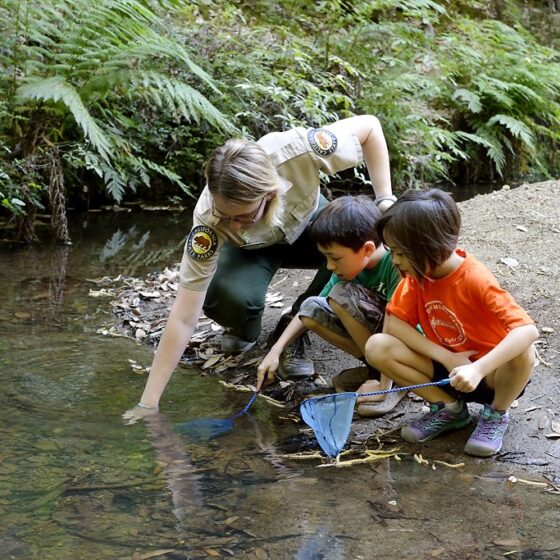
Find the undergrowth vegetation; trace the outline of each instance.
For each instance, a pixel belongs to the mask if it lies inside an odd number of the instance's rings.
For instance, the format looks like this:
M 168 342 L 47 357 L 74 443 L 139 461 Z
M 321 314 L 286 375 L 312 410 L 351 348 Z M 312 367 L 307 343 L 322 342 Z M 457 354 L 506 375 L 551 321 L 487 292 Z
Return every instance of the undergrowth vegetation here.
M 76 203 L 131 200 L 156 186 L 156 193 L 195 195 L 203 184 L 202 167 L 211 150 L 232 134 L 253 137 L 299 124 L 316 126 L 354 114 L 371 113 L 380 118 L 389 144 L 395 191 L 442 181 L 467 182 L 558 176 L 560 166 L 556 154 L 560 140 L 560 55 L 558 51 L 560 16 L 558 2 L 516 2 L 512 0 L 444 1 L 420 0 L 316 1 L 306 0 L 199 1 L 161 0 L 57 0 L 47 3 L 30 0 L 5 0 L 0 7 L 0 198 L 3 215 L 16 217 L 22 238 L 33 240 L 35 212 L 49 211 L 59 241 L 69 241 L 65 212 L 69 199 Z

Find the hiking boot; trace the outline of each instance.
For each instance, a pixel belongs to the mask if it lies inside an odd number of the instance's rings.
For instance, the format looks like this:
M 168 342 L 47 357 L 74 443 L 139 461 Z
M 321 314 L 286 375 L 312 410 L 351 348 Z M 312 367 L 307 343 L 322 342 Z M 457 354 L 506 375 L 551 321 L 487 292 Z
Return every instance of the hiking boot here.
M 488 457 L 495 454 L 500 451 L 503 442 L 503 438 L 508 426 L 510 418 L 508 412 L 503 412 L 492 409 L 489 405 L 485 405 L 482 413 L 479 418 L 477 426 L 467 442 L 465 448 L 465 452 L 470 455 L 481 457 Z
M 375 369 L 368 365 L 345 369 L 332 377 L 332 384 L 334 389 L 338 392 L 356 392 L 366 381 L 380 378 L 380 373 Z
M 294 378 L 307 378 L 314 375 L 314 366 L 312 360 L 308 358 L 305 352 L 305 345 L 310 343 L 307 333 L 305 333 L 293 341 L 282 353 L 279 360 L 278 373 L 279 377 L 283 379 Z
M 453 412 L 446 408 L 443 402 L 434 403 L 430 404 L 430 411 L 415 422 L 401 429 L 401 437 L 406 441 L 410 443 L 422 443 L 433 439 L 448 431 L 459 429 L 468 425 L 471 420 L 466 404 L 459 400 L 462 409 L 458 412 Z
M 225 353 L 238 353 L 245 352 L 249 350 L 255 345 L 256 341 L 247 341 L 233 334 L 232 329 L 225 329 L 221 341 L 221 351 Z

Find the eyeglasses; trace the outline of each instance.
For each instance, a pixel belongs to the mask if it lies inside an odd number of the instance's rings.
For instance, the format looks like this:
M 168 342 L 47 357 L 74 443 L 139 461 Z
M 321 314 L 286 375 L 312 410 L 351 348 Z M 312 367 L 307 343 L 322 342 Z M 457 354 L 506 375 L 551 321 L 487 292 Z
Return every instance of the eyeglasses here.
M 223 221 L 230 222 L 235 222 L 241 224 L 253 224 L 256 222 L 259 215 L 265 203 L 269 198 L 266 196 L 261 199 L 260 204 L 254 213 L 250 217 L 246 214 L 242 214 L 235 216 L 224 214 L 217 209 L 214 204 L 214 201 L 212 201 L 212 215 L 217 218 Z

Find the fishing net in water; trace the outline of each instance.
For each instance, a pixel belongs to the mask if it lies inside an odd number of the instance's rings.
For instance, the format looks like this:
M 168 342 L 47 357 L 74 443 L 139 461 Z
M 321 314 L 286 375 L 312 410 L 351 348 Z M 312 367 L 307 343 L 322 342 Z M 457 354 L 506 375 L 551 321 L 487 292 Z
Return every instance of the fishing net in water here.
M 188 436 L 192 439 L 198 441 L 206 441 L 217 437 L 229 432 L 233 428 L 235 420 L 241 416 L 247 413 L 257 398 L 257 393 L 255 392 L 243 410 L 225 419 L 213 418 L 201 418 L 188 421 L 175 425 L 175 431 Z
M 348 392 L 326 395 L 305 400 L 300 406 L 300 410 L 303 420 L 311 427 L 322 450 L 331 458 L 337 457 L 344 447 L 349 435 L 355 404 L 358 397 L 374 396 L 396 392 L 413 390 L 431 386 L 442 386 L 450 383 L 450 379 L 447 378 L 439 381 L 403 387 L 396 387 L 391 389 L 365 393 Z

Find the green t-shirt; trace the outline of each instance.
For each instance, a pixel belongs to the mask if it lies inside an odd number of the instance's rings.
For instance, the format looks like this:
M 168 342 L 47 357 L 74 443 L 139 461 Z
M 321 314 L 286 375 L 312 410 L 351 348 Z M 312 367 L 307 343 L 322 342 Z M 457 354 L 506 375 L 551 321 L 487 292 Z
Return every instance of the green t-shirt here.
M 388 251 L 381 259 L 377 265 L 370 269 L 364 269 L 352 282 L 363 286 L 378 293 L 389 301 L 401 278 L 391 259 L 391 255 Z M 331 278 L 320 293 L 320 297 L 327 297 L 335 284 L 342 282 L 336 274 L 332 274 Z

